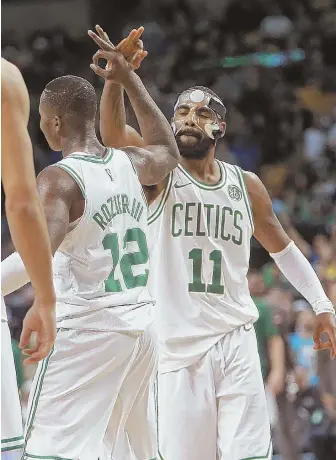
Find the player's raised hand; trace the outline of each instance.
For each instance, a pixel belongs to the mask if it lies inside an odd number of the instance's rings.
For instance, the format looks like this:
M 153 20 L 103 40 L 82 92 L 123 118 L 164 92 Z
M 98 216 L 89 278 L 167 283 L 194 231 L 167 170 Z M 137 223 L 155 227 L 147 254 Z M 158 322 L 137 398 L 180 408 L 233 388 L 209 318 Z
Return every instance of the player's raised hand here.
M 335 314 L 326 312 L 327 313 L 322 313 L 316 316 L 315 320 L 313 336 L 314 342 L 315 342 L 314 349 L 318 351 L 326 349 L 330 350 L 330 358 L 333 360 L 336 356 L 336 319 Z M 325 333 L 328 337 L 328 341 L 321 341 L 321 333 Z
M 133 29 L 126 38 L 121 41 L 115 48 L 118 51 L 123 55 L 133 70 L 140 68 L 141 63 L 148 54 L 143 48 L 143 42 L 140 38 L 145 28 L 141 26 L 137 29 Z M 112 42 L 111 42 L 107 33 L 98 25 L 96 25 L 96 31 L 100 38 L 106 42 L 113 46 Z
M 110 40 L 109 36 L 108 36 L 107 32 L 104 31 L 101 26 L 97 25 L 95 27 L 96 31 L 100 38 L 106 42 L 107 42 L 111 45 L 114 46 Z
M 40 302 L 36 297 L 33 305 L 28 312 L 23 322 L 23 327 L 19 345 L 25 355 L 30 357 L 24 360 L 24 364 L 29 364 L 36 363 L 49 355 L 53 347 L 56 336 L 56 325 L 55 302 L 51 301 L 52 305 Z M 33 348 L 28 348 L 33 333 L 37 334 L 35 338 L 36 342 Z
M 100 48 L 93 57 L 93 62 L 90 66 L 93 71 L 98 75 L 107 80 L 122 84 L 125 82 L 132 72 L 132 67 L 128 63 L 120 51 L 117 51 L 112 43 L 105 40 L 89 29 L 88 34 L 97 44 Z M 106 60 L 109 64 L 104 69 L 98 65 L 100 59 Z
M 140 67 L 141 63 L 145 58 L 148 54 L 148 52 L 144 50 L 143 43 L 140 38 L 145 28 L 141 26 L 137 29 L 133 29 L 130 33 L 128 37 L 124 39 L 118 44 L 116 48 L 122 53 L 129 63 L 133 69 L 137 69 Z

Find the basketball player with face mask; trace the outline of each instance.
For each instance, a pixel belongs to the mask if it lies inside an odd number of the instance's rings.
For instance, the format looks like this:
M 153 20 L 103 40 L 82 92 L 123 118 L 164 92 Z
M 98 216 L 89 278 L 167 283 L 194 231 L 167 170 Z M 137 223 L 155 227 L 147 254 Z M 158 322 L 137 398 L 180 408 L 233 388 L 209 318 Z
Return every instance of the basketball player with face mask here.
M 198 86 L 185 90 L 177 99 L 171 124 L 182 158 L 179 166 L 167 176 L 163 182 L 150 188 L 152 200 L 149 210 L 149 228 L 152 245 L 151 282 L 156 308 L 161 353 L 158 380 L 158 425 L 160 460 L 223 460 L 272 459 L 272 447 L 268 414 L 254 328 L 258 313 L 250 295 L 246 276 L 249 268 L 250 242 L 253 235 L 269 252 L 283 273 L 311 304 L 316 314 L 314 337 L 316 349 L 330 348 L 332 358 L 336 354 L 335 311 L 308 262 L 283 229 L 273 212 L 270 198 L 265 188 L 257 176 L 215 158 L 216 142 L 225 135 L 225 107 L 221 99 L 208 88 Z M 101 103 L 101 131 L 104 143 L 109 146 L 142 145 L 142 138 L 134 129 L 126 125 L 122 86 L 110 82 L 109 62 L 105 70 L 96 67 L 95 72 L 106 80 Z M 104 31 L 97 26 L 98 35 L 90 35 L 104 52 L 99 50 L 95 58 L 104 57 L 108 62 L 108 53 L 113 47 Z M 321 343 L 320 334 L 325 331 L 329 341 Z M 142 52 L 141 43 L 133 49 L 135 54 Z

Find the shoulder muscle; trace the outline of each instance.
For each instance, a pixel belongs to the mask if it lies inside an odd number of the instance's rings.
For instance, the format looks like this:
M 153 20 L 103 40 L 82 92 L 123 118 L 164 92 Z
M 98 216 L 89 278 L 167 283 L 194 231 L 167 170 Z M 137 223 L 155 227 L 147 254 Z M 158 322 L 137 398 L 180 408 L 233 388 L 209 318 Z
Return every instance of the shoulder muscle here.
M 50 166 L 41 172 L 37 179 L 38 192 L 44 209 L 53 253 L 55 253 L 62 242 L 68 231 L 70 219 L 70 211 L 72 205 L 80 193 L 79 187 L 73 178 L 67 172 L 56 166 Z
M 37 178 L 37 182 L 39 193 L 42 199 L 48 195 L 56 197 L 62 197 L 65 201 L 69 202 L 73 200 L 74 195 L 77 191 L 78 186 L 76 182 L 69 173 L 55 165 L 46 168 L 39 174 Z

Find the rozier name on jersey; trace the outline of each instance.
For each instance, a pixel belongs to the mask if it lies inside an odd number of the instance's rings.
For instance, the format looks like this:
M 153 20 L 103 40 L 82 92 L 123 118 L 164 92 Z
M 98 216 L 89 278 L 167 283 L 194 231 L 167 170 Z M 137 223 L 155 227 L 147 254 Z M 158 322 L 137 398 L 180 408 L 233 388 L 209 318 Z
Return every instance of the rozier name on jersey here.
M 231 241 L 237 245 L 241 245 L 243 238 L 243 230 L 242 225 L 244 217 L 241 211 L 228 206 L 222 207 L 219 205 L 200 203 L 175 203 L 172 208 L 171 230 L 173 238 L 183 236 L 189 237 L 206 236 L 227 241 Z
M 105 203 L 101 205 L 100 211 L 95 213 L 92 217 L 95 221 L 101 228 L 103 231 L 107 226 L 116 216 L 122 214 L 128 214 L 132 216 L 137 222 L 139 222 L 143 212 L 144 206 L 141 202 L 134 198 L 132 199 L 125 194 L 118 194 L 109 198 Z

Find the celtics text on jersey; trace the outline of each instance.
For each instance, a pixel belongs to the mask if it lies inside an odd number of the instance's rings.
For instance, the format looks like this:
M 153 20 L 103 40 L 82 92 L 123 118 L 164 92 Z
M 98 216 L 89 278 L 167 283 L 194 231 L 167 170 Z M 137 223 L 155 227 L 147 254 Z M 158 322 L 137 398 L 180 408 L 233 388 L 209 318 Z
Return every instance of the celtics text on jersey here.
M 242 172 L 238 167 L 218 162 L 221 174 L 218 183 L 211 185 L 197 181 L 182 165 L 175 169 L 169 176 L 165 190 L 150 207 L 149 220 L 149 231 L 152 251 L 150 285 L 157 303 L 155 311 L 158 317 L 159 337 L 161 344 L 161 371 L 175 370 L 193 363 L 225 334 L 242 325 L 255 321 L 258 316 L 257 310 L 250 296 L 246 277 L 249 265 L 250 249 L 250 241 L 253 234 L 253 216 Z

